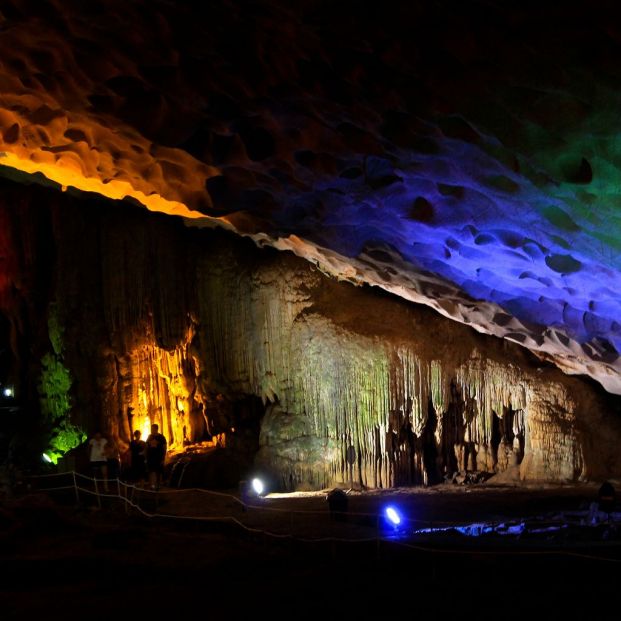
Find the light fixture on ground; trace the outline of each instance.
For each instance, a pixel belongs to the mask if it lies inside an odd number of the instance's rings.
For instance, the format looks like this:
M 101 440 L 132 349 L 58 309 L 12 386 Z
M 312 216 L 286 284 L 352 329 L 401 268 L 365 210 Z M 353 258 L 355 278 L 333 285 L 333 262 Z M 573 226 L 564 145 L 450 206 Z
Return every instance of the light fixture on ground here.
M 402 520 L 400 513 L 392 506 L 389 506 L 385 508 L 384 514 L 389 524 L 396 528 L 401 524 Z
M 52 459 L 51 458 L 47 453 L 43 453 L 42 456 L 43 461 L 44 461 L 47 463 L 52 463 Z
M 264 494 L 265 488 L 263 481 L 260 479 L 256 477 L 252 479 L 251 484 L 252 488 L 254 492 L 257 496 L 261 496 Z
M 8 387 L 8 386 L 4 388 L 2 392 L 5 397 L 9 398 L 14 396 L 14 391 L 12 387 Z

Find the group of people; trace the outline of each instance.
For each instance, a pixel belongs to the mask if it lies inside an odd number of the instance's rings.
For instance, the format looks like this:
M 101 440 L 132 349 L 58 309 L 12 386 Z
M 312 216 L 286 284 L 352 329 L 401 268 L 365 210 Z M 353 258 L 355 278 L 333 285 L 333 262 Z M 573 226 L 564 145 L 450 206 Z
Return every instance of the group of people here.
M 158 490 L 162 481 L 167 450 L 167 442 L 165 437 L 160 433 L 158 424 L 152 424 L 151 431 L 145 442 L 141 438 L 141 431 L 137 430 L 133 432 L 133 438 L 129 446 L 128 457 L 127 480 L 137 484 L 144 484 L 146 479 L 151 489 Z M 89 441 L 89 456 L 90 464 L 96 478 L 103 478 L 104 489 L 107 493 L 109 480 L 119 478 L 121 474 L 119 450 L 115 442 L 104 437 L 98 430 Z

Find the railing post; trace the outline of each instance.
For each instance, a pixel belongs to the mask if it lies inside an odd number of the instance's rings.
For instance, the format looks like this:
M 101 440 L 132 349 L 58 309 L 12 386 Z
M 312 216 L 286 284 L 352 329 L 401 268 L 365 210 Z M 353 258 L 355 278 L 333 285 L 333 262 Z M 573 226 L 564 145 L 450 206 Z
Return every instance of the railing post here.
M 76 479 L 76 473 L 74 469 L 72 472 L 73 483 L 76 500 L 76 504 L 79 505 L 79 492 Z
M 101 499 L 99 494 L 98 481 L 97 477 L 95 476 L 93 480 L 94 480 L 95 488 L 95 492 L 99 509 L 101 509 Z

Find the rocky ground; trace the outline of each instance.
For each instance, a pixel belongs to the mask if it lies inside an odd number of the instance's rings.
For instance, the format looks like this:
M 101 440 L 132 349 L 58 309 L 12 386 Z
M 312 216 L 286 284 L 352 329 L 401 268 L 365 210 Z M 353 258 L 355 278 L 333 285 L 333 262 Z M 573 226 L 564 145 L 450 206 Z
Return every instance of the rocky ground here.
M 331 521 L 324 493 L 270 497 L 245 510 L 234 497 L 165 489 L 156 496 L 136 491 L 131 499 L 146 511 L 217 519 L 145 518 L 136 509 L 126 512 L 120 500 L 105 497 L 99 509 L 93 496 L 83 492 L 77 505 L 72 491 L 52 494 L 38 492 L 3 501 L 0 507 L 0 560 L 4 569 L 0 590 L 3 619 L 103 619 L 142 616 L 163 618 L 224 613 L 234 618 L 251 613 L 280 618 L 349 615 L 387 618 L 398 613 L 414 616 L 424 612 L 514 618 L 528 613 L 555 618 L 566 611 L 592 614 L 604 610 L 604 602 L 613 601 L 621 557 L 616 529 L 593 528 L 591 535 L 577 540 L 540 537 L 536 540 L 477 539 L 445 533 L 423 541 L 409 536 L 401 539 L 372 517 L 389 501 L 418 524 L 464 523 L 585 510 L 596 496 L 596 485 L 542 488 L 441 487 L 351 494 L 346 521 Z

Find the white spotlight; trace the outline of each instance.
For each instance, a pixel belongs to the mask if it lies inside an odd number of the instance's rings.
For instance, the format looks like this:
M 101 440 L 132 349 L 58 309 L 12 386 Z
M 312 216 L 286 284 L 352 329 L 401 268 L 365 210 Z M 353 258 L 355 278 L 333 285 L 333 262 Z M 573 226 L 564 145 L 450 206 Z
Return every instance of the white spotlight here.
M 12 387 L 5 387 L 3 390 L 3 395 L 6 397 L 13 397 L 14 395 L 14 391 Z
M 52 459 L 51 458 L 47 453 L 43 453 L 42 455 L 42 459 L 46 462 L 48 463 L 52 463 Z
M 257 495 L 260 496 L 264 493 L 264 485 L 262 481 L 258 478 L 254 478 L 251 483 L 252 487 L 252 488 Z

